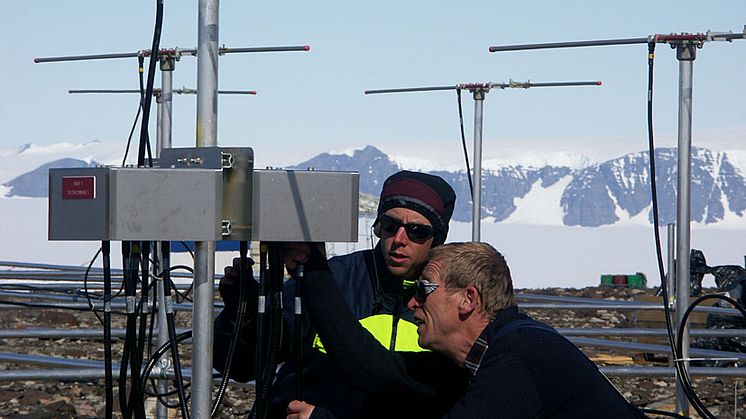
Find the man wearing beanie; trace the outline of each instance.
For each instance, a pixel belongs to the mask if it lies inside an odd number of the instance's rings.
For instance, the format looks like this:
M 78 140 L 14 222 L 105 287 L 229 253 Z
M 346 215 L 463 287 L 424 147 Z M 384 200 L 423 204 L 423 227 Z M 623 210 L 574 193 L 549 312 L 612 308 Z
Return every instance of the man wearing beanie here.
M 349 311 L 385 348 L 405 355 L 424 351 L 417 343 L 417 330 L 412 313 L 406 306 L 410 284 L 417 278 L 431 248 L 445 243 L 456 197 L 453 188 L 440 177 L 419 172 L 401 171 L 390 176 L 383 184 L 373 231 L 380 239 L 376 247 L 328 259 L 328 268 L 347 305 L 338 310 Z M 461 397 L 468 381 L 466 374 L 445 356 L 434 353 L 418 358 L 425 360 L 411 373 L 417 380 L 431 383 L 428 391 L 421 394 L 387 392 L 373 393 L 359 390 L 344 380 L 330 360 L 315 332 L 306 321 L 303 325 L 302 387 L 304 401 L 323 406 L 337 418 L 410 417 L 440 417 Z M 234 259 L 234 267 L 227 266 L 219 290 L 226 307 L 215 321 L 214 366 L 220 369 L 225 363 L 237 308 L 238 266 Z M 282 365 L 269 395 L 270 401 L 269 418 L 285 417 L 288 403 L 295 399 L 297 366 L 291 356 L 290 343 L 284 340 L 280 353 Z M 232 379 L 244 382 L 254 379 L 255 321 L 244 322 L 230 373 Z M 295 280 L 290 278 L 285 285 L 283 295 L 284 316 L 289 330 L 293 328 L 293 304 Z M 256 298 L 256 284 L 252 283 L 251 298 Z M 303 251 L 311 252 L 307 246 Z

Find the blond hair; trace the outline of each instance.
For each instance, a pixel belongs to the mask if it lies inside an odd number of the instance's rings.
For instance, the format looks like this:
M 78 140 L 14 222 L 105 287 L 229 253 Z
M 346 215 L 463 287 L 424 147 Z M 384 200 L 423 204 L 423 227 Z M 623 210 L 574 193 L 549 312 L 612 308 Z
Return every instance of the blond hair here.
M 464 288 L 469 285 L 473 285 L 478 291 L 483 304 L 483 310 L 490 319 L 494 317 L 499 310 L 516 304 L 513 286 L 509 268 L 503 256 L 493 247 L 487 243 L 477 242 L 464 242 L 460 243 L 447 243 L 431 249 L 428 260 L 438 260 L 442 265 L 441 275 L 445 288 Z

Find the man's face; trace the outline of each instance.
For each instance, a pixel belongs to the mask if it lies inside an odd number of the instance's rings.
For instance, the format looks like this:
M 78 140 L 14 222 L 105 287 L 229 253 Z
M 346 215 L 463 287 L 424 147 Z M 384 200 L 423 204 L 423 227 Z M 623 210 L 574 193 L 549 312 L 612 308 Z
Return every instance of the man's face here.
M 458 303 L 459 293 L 446 288 L 441 276 L 445 262 L 431 259 L 423 269 L 420 279 L 437 286 L 438 287 L 428 286 L 428 295 L 417 294 L 408 301 L 408 308 L 413 311 L 418 334 L 418 342 L 421 347 L 432 350 L 437 350 L 447 353 L 451 353 L 453 349 L 449 345 L 449 339 L 462 325 L 459 319 Z
M 382 251 L 386 265 L 391 273 L 397 277 L 410 278 L 414 276 L 425 262 L 433 240 L 433 236 L 423 241 L 415 241 L 409 238 L 404 227 L 400 227 L 394 232 L 389 232 L 384 229 L 381 230 L 381 239 Z M 431 225 L 426 217 L 418 212 L 405 208 L 398 207 L 390 209 L 383 214 L 403 224 L 418 224 Z

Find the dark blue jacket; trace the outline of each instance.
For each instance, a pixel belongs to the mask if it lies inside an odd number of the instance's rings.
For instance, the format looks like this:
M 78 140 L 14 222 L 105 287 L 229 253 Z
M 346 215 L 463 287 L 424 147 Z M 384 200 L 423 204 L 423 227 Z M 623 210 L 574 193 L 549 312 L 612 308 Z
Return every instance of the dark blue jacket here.
M 383 350 L 348 316 L 341 312 L 332 312 L 327 309 L 338 299 L 327 272 L 306 272 L 304 291 L 311 315 L 332 359 L 346 379 L 365 389 L 384 391 L 408 395 L 410 399 L 408 406 L 427 406 L 423 401 L 435 394 L 451 398 L 455 396 L 458 400 L 447 412 L 442 413 L 449 418 L 635 418 L 644 416 L 621 395 L 578 348 L 547 325 L 529 319 L 514 306 L 502 310 L 485 330 L 482 336 L 489 343 L 479 366 L 463 397 L 457 385 L 450 391 L 432 376 L 433 371 L 422 370 L 423 358 L 433 354 L 424 352 L 401 354 Z M 322 406 L 311 415 L 315 419 L 334 417 Z M 513 328 L 508 326 L 515 321 L 523 321 L 529 324 Z M 437 371 L 446 375 L 451 374 L 446 367 Z M 426 414 L 413 413 L 415 417 L 427 417 Z

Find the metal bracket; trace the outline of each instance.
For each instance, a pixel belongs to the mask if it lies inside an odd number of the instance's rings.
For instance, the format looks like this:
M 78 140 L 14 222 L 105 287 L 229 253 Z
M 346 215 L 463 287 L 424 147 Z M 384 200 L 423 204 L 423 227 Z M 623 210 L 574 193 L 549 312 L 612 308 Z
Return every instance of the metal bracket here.
M 229 236 L 231 233 L 232 228 L 231 221 L 229 220 L 222 220 L 221 233 L 222 236 Z
M 221 152 L 221 167 L 224 169 L 229 169 L 233 168 L 234 164 L 234 159 L 233 155 L 234 154 Z

